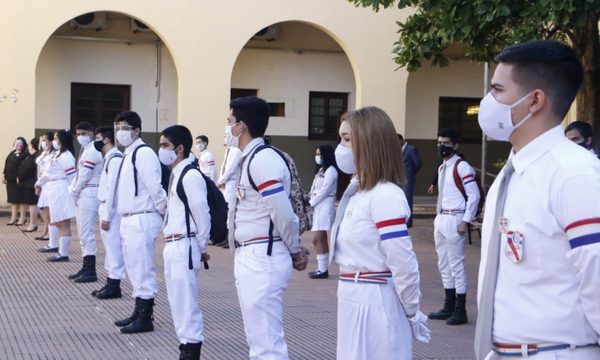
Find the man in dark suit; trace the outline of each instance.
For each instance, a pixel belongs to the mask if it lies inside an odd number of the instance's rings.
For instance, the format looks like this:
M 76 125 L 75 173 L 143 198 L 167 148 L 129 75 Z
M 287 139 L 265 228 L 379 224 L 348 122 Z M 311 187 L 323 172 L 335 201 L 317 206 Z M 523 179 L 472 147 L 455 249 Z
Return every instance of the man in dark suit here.
M 401 134 L 398 134 L 398 137 L 401 144 L 406 177 L 407 177 L 407 183 L 404 189 L 412 214 L 413 207 L 413 192 L 417 173 L 420 169 L 422 164 L 420 156 L 417 148 L 411 145 L 406 142 Z M 412 215 L 407 222 L 407 227 L 412 227 Z

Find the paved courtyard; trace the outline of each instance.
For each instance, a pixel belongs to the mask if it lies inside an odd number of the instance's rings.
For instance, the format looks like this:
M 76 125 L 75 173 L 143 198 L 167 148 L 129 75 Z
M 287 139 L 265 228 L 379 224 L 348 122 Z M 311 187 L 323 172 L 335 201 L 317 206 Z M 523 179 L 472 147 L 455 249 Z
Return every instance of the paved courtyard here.
M 103 268 L 104 250 L 99 240 L 99 282 L 75 285 L 66 276 L 77 271 L 82 263 L 76 236 L 71 247 L 70 263 L 46 263 L 46 256 L 35 251 L 45 243 L 32 239 L 40 233 L 22 233 L 17 226 L 6 226 L 7 218 L 0 219 L 0 359 L 178 359 L 178 341 L 173 330 L 164 283 L 161 240 L 157 242 L 156 260 L 160 291 L 156 300 L 154 332 L 134 335 L 121 335 L 112 321 L 129 315 L 134 301 L 128 296 L 112 300 L 98 300 L 90 295 L 91 291 L 102 286 L 106 275 Z M 326 280 L 312 280 L 307 277 L 307 271 L 299 272 L 295 271 L 285 297 L 285 331 L 291 359 L 335 359 L 336 335 L 336 278 L 332 276 Z M 210 269 L 201 271 L 200 303 L 204 314 L 206 340 L 202 352 L 202 359 L 246 359 L 248 351 L 234 285 L 232 255 L 225 249 L 210 247 Z M 453 328 L 440 321 L 429 321 L 433 339 L 430 344 L 414 343 L 415 359 L 473 359 L 473 341 L 476 315 L 475 306 L 476 277 L 480 239 L 474 234 L 474 244 L 467 247 L 467 263 L 470 287 L 468 298 L 469 324 Z M 432 233 L 433 219 L 416 219 L 411 232 L 421 271 L 422 309 L 425 313 L 438 309 L 442 303 L 443 292 L 437 268 Z M 130 284 L 126 280 L 122 286 L 126 294 L 131 294 Z M 316 266 L 313 253 L 309 271 Z M 304 245 L 313 248 L 305 238 Z M 338 274 L 335 267 L 329 273 Z

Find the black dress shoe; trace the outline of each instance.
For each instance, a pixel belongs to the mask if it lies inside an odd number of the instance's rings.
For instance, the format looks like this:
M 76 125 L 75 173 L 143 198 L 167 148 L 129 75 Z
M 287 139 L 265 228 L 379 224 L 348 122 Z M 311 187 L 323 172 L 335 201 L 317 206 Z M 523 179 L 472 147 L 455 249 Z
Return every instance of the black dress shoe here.
M 38 252 L 43 253 L 49 253 L 58 252 L 58 247 L 51 247 L 47 245 L 43 247 L 39 249 L 38 248 Z
M 16 223 L 15 225 L 20 226 L 24 226 L 28 221 L 26 220 L 20 223 Z
M 37 231 L 38 227 L 37 225 L 32 229 L 25 229 L 21 231 L 26 232 L 28 233 Z
M 67 256 L 63 256 L 59 254 L 56 255 L 51 257 L 46 260 L 49 262 L 67 262 L 69 261 L 69 257 Z
M 311 272 L 307 275 L 312 279 L 324 279 L 328 278 L 328 271 L 322 272 L 320 270 L 316 270 L 316 271 Z
M 43 241 L 48 241 L 49 239 L 49 237 L 47 236 L 38 236 L 34 238 L 34 240 Z

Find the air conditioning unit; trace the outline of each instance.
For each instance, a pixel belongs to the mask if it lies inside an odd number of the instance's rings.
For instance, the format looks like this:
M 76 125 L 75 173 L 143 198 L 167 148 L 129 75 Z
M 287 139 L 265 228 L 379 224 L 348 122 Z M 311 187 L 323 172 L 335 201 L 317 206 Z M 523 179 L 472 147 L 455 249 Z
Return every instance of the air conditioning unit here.
M 279 26 L 277 25 L 273 25 L 266 27 L 261 30 L 255 34 L 252 38 L 252 40 L 258 40 L 273 41 L 278 39 L 279 33 Z
M 106 12 L 91 12 L 76 17 L 70 21 L 70 26 L 75 29 L 81 28 L 84 29 L 94 29 L 98 31 L 104 29 L 108 27 L 109 23 Z
M 140 21 L 133 18 L 131 18 L 130 27 L 130 28 L 133 33 L 144 32 L 152 32 L 152 31 L 147 25 Z

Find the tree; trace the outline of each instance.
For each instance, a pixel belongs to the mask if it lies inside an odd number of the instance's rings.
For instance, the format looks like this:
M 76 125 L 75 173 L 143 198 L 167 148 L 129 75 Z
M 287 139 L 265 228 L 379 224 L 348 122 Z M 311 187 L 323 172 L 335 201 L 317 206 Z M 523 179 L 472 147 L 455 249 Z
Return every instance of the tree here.
M 444 52 L 451 44 L 459 43 L 464 46 L 465 55 L 479 62 L 493 61 L 494 56 L 504 48 L 512 44 L 540 38 L 558 40 L 570 44 L 581 59 L 585 72 L 583 84 L 577 98 L 577 118 L 594 124 L 595 140 L 600 134 L 600 48 L 598 23 L 600 11 L 600 0 L 388 0 L 348 0 L 357 6 L 370 7 L 376 11 L 396 5 L 400 9 L 411 7 L 417 11 L 404 21 L 398 21 L 399 31 L 399 39 L 394 46 L 395 62 L 409 71 L 415 71 L 420 67 L 423 60 L 431 61 L 432 65 L 445 66 L 450 62 Z

